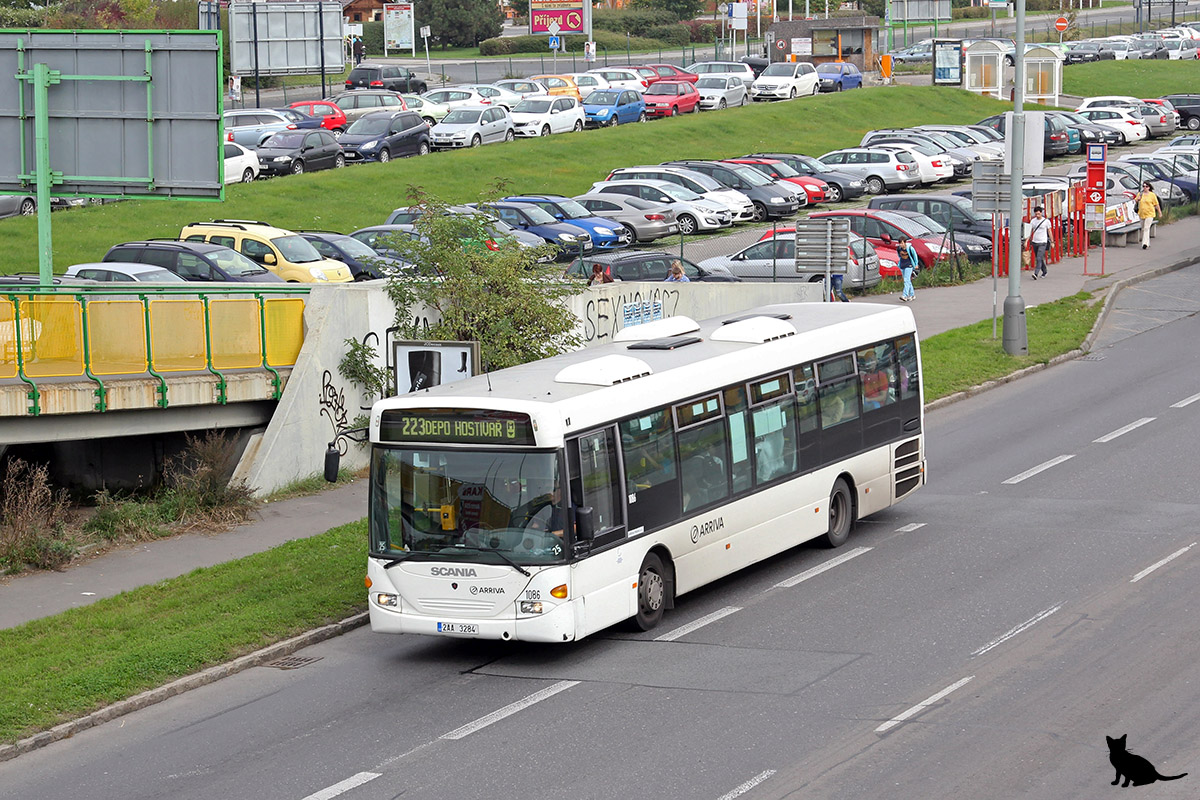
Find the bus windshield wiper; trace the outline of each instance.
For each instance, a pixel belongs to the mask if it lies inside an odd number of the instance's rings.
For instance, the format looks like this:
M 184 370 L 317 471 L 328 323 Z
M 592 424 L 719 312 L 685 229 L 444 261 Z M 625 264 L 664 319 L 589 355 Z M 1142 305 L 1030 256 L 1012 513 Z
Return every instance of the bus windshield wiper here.
M 439 551 L 406 550 L 403 556 L 391 557 L 371 553 L 372 557 L 387 561 L 383 566 L 385 570 L 407 560 L 414 555 L 440 555 Z
M 453 547 L 474 550 L 478 552 L 485 552 L 492 553 L 496 555 L 519 572 L 527 577 L 532 577 L 532 574 L 526 570 L 498 549 L 488 548 L 462 544 L 457 544 Z

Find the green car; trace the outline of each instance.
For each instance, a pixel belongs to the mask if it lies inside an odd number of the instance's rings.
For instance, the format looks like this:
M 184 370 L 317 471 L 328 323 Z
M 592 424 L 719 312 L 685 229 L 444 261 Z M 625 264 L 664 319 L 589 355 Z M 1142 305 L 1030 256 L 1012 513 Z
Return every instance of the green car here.
M 450 107 L 445 104 L 433 102 L 417 95 L 407 94 L 401 94 L 409 110 L 413 110 L 420 114 L 425 121 L 432 127 L 449 113 Z

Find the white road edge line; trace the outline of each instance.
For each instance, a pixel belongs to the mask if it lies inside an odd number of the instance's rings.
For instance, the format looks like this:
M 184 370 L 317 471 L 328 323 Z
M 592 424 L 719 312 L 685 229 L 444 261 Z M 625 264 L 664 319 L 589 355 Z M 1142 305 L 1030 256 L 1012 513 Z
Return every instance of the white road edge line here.
M 1142 418 L 1136 421 L 1094 440 L 1093 443 L 1105 443 L 1157 419 L 1152 417 L 1150 418 Z
M 1192 548 L 1196 546 L 1197 542 L 1193 543 L 1176 551 L 1170 555 L 1155 563 L 1138 573 L 1130 580 L 1131 584 L 1137 582 L 1162 566 L 1182 555 Z
M 653 639 L 656 641 L 673 641 L 705 625 L 741 610 L 741 607 L 725 607 Z
M 976 676 L 972 675 L 962 679 L 940 691 L 881 725 L 875 729 L 875 733 L 882 733 L 910 718 L 929 706 L 971 681 Z
M 972 653 L 972 657 L 981 655 L 1027 630 L 1062 608 L 1061 603 L 1039 613 L 1030 619 L 1016 626 Z
M 1031 477 L 1066 461 L 1074 457 L 1074 453 L 1067 455 L 1061 455 L 1012 477 L 1003 481 L 1002 484 L 1017 484 Z
M 561 681 L 500 709 L 439 737 L 444 740 L 458 740 L 520 711 L 580 683 L 580 681 Z
M 914 531 L 926 525 L 926 523 L 911 523 L 896 529 L 896 532 L 902 532 L 900 533 L 910 532 Z
M 369 782 L 381 776 L 381 773 L 361 772 L 349 778 L 306 797 L 302 800 L 330 800 L 352 789 Z
M 776 770 L 766 770 L 740 785 L 728 793 L 722 796 L 719 800 L 733 800 L 766 780 L 775 774 Z
M 1200 393 L 1191 396 L 1171 405 L 1170 408 L 1182 408 L 1200 399 Z
M 849 560 L 870 551 L 872 547 L 858 547 L 841 555 L 831 559 L 817 566 L 797 575 L 775 584 L 774 588 L 791 588 L 801 583 Z

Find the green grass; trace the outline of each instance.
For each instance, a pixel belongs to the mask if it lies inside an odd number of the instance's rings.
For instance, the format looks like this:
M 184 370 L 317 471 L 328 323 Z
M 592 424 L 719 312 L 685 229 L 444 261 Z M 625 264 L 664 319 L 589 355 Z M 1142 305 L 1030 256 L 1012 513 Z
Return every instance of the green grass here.
M 263 502 L 267 503 L 276 502 L 296 497 L 315 494 L 331 488 L 353 482 L 359 477 L 356 473 L 348 469 L 343 468 L 338 471 L 337 481 L 333 483 L 327 482 L 322 474 L 317 473 L 288 483 L 263 498 Z
M 1167 94 L 1195 92 L 1200 82 L 1200 72 L 1195 61 L 1140 60 L 1104 61 L 1087 64 L 1074 65 L 1063 70 L 1063 93 L 1083 97 L 1102 95 L 1131 95 L 1137 97 L 1159 97 Z
M 308 630 L 344 618 L 365 608 L 363 582 L 366 535 L 365 522 L 358 522 L 306 539 L 289 542 L 276 548 L 108 598 L 87 606 L 0 632 L 0 672 L 6 688 L 0 695 L 0 742 L 10 742 L 146 690 Z
M 188 222 L 218 218 L 260 219 L 287 229 L 310 228 L 349 231 L 382 222 L 391 210 L 407 203 L 408 185 L 419 185 L 448 202 L 474 201 L 486 185 L 504 177 L 515 191 L 549 191 L 578 195 L 616 167 L 683 158 L 729 157 L 757 151 L 793 151 L 814 154 L 857 144 L 865 131 L 883 124 L 900 127 L 931 122 L 973 122 L 1007 108 L 1007 104 L 952 88 L 893 86 L 723 111 L 479 148 L 473 151 L 436 153 L 429 156 L 229 186 L 224 203 L 133 201 L 86 207 L 53 215 L 54 270 L 61 273 L 71 264 L 100 260 L 110 246 L 124 241 L 153 237 L 175 237 Z M 6 219 L 0 226 L 0 250 L 7 254 L 0 272 L 37 272 L 36 218 Z

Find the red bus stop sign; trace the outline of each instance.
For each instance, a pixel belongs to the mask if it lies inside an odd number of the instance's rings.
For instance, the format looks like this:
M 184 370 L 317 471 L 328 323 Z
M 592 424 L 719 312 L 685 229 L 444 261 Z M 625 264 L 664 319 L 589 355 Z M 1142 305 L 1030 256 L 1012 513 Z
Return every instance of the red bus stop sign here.
M 1069 26 L 1069 22 L 1067 18 L 1063 17 L 1058 17 L 1055 22 L 1055 29 L 1061 33 L 1066 31 Z

